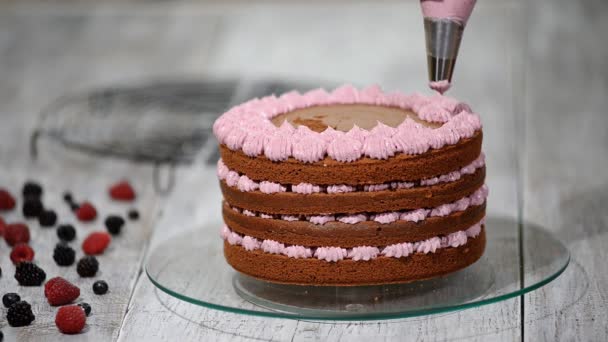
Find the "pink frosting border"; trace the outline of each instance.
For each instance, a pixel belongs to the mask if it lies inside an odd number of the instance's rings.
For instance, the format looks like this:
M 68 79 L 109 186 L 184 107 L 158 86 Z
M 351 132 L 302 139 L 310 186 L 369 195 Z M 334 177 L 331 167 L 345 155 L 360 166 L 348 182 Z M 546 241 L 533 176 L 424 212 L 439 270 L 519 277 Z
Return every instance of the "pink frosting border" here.
M 273 161 L 284 161 L 291 157 L 302 162 L 309 163 L 317 162 L 326 157 L 342 162 L 350 162 L 366 157 L 377 159 L 386 159 L 400 153 L 413 155 L 455 144 L 461 139 L 470 137 L 482 127 L 479 116 L 473 113 L 469 106 L 454 99 L 442 95 L 426 96 L 420 94 L 406 95 L 398 92 L 386 94 L 376 84 L 360 90 L 348 84 L 337 88 L 330 93 L 322 89 L 316 89 L 303 94 L 293 91 L 277 97 L 273 95 L 258 99 L 254 99 L 232 108 L 217 119 L 213 126 L 214 134 L 220 143 L 235 151 L 240 150 L 248 156 L 258 156 L 263 155 Z M 396 107 L 414 111 L 423 121 L 442 123 L 440 128 L 426 127 L 408 118 L 395 129 L 380 123 L 368 132 L 356 126 L 346 133 L 329 128 L 319 134 L 303 126 L 294 127 L 286 121 L 278 128 L 270 121 L 273 117 L 297 109 L 330 104 L 367 104 Z
M 371 214 L 365 213 L 361 213 L 345 215 L 325 214 L 306 216 L 284 215 L 275 215 L 247 210 L 242 210 L 236 207 L 231 207 L 234 211 L 247 216 L 256 217 L 260 217 L 266 219 L 279 219 L 287 221 L 306 221 L 318 225 L 336 221 L 349 224 L 355 224 L 366 221 L 373 221 L 383 224 L 389 224 L 400 220 L 404 221 L 415 222 L 423 221 L 428 217 L 446 216 L 458 211 L 463 211 L 472 206 L 477 206 L 483 204 L 486 200 L 489 193 L 488 187 L 485 184 L 471 195 L 450 203 L 443 204 L 433 208 L 428 209 L 424 208 L 406 211 L 383 212 Z
M 330 185 L 317 185 L 309 183 L 301 183 L 293 185 L 280 184 L 268 181 L 257 182 L 251 179 L 247 176 L 229 169 L 220 158 L 217 164 L 217 175 L 220 180 L 224 180 L 228 186 L 236 188 L 242 192 L 246 192 L 258 190 L 264 193 L 270 194 L 281 192 L 291 192 L 303 194 L 322 193 L 336 193 L 353 192 L 358 191 L 356 187 L 344 184 Z M 485 166 L 485 154 L 482 152 L 479 157 L 468 165 L 458 170 L 442 175 L 435 177 L 423 179 L 417 182 L 390 182 L 379 184 L 363 185 L 363 191 L 370 192 L 392 189 L 393 190 L 418 186 L 429 186 L 441 183 L 451 182 L 459 180 L 462 176 L 475 173 L 477 169 Z
M 315 258 L 329 262 L 337 262 L 344 259 L 351 259 L 355 261 L 368 261 L 376 258 L 380 256 L 398 258 L 406 257 L 412 254 L 417 253 L 425 254 L 434 253 L 439 249 L 462 246 L 466 244 L 469 238 L 475 238 L 480 234 L 482 227 L 485 223 L 485 217 L 481 221 L 463 231 L 459 231 L 445 236 L 437 236 L 421 241 L 400 243 L 382 247 L 366 246 L 361 246 L 352 248 L 330 247 L 308 247 L 296 245 L 288 245 L 272 240 L 259 240 L 249 236 L 245 236 L 231 231 L 229 227 L 225 225 L 221 229 L 220 234 L 221 238 L 232 245 L 240 245 L 248 251 L 252 251 L 260 249 L 267 253 L 284 255 L 291 258 Z

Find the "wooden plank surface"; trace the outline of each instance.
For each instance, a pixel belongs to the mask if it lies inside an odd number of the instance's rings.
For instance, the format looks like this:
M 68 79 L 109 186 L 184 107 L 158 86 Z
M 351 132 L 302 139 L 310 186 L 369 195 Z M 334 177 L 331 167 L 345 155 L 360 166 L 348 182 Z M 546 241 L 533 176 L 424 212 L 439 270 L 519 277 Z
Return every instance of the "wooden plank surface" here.
M 524 218 L 554 229 L 573 251 L 574 263 L 554 284 L 525 296 L 524 306 L 518 298 L 485 307 L 447 314 L 396 321 L 334 324 L 241 316 L 202 308 L 178 300 L 158 291 L 141 273 L 141 257 L 150 239 L 152 225 L 143 222 L 115 247 L 131 251 L 118 261 L 109 256 L 104 262 L 126 270 L 109 274 L 117 283 L 108 307 L 104 297 L 95 302 L 87 333 L 72 338 L 94 340 L 219 340 L 223 341 L 394 340 L 606 340 L 606 297 L 605 235 L 606 222 L 606 157 L 608 150 L 606 135 L 606 51 L 596 43 L 606 31 L 606 6 L 598 2 L 542 1 L 528 15 L 523 0 L 480 2 L 467 30 L 455 78 L 457 83 L 451 95 L 471 103 L 483 117 L 491 194 L 488 212 L 516 220 L 519 198 L 523 197 Z M 141 203 L 145 208 L 163 207 L 150 244 L 219 217 L 219 195 L 213 170 L 200 163 L 189 169 L 179 170 L 177 187 L 168 199 L 155 198 L 150 187 L 151 169 L 146 166 L 64 153 L 61 149 L 46 145 L 42 160 L 34 164 L 27 157 L 27 137 L 41 108 L 63 94 L 104 86 L 213 77 L 266 78 L 327 82 L 379 83 L 387 89 L 419 90 L 425 81 L 422 27 L 417 3 L 385 2 L 376 6 L 361 2 L 334 5 L 269 3 L 226 5 L 181 2 L 144 4 L 75 4 L 15 3 L 0 10 L 0 166 L 0 183 L 15 188 L 26 177 L 41 177 L 50 189 L 49 203 L 60 209 L 59 193 L 67 188 L 96 199 L 114 174 L 131 174 L 145 194 Z M 52 324 L 52 311 L 44 304 L 35 305 L 45 339 L 60 339 Z M 30 341 L 41 337 L 34 329 L 9 330 L 0 322 L 8 340 Z M 0 284 L 8 280 L 7 250 L 1 249 L 3 273 Z M 50 258 L 48 247 L 35 246 L 42 258 Z M 515 222 L 505 238 L 517 239 Z M 35 228 L 37 240 L 51 233 Z M 523 165 L 519 163 L 518 151 L 525 151 Z M 207 149 L 200 159 L 212 154 Z
M 572 255 L 572 263 L 565 273 L 550 286 L 544 287 L 525 296 L 525 341 L 605 341 L 608 337 L 608 289 L 608 265 L 606 261 L 606 247 L 608 243 L 608 172 L 608 120 L 607 109 L 608 47 L 603 43 L 608 27 L 606 6 L 603 2 L 539 1 L 532 5 L 530 35 L 530 55 L 527 77 L 527 103 L 524 186 L 524 218 L 544 226 L 566 243 Z

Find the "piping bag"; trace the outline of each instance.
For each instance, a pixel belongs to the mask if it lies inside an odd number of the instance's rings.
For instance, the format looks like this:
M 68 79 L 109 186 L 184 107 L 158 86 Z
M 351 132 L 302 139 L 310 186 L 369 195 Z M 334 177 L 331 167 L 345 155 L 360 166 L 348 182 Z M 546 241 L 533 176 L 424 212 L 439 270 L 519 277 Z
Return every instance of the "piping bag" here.
M 477 0 L 421 0 L 421 4 L 424 21 L 424 25 L 426 40 L 426 48 L 428 68 L 429 84 L 430 88 L 442 94 L 450 88 L 453 73 L 464 29 L 475 4 Z

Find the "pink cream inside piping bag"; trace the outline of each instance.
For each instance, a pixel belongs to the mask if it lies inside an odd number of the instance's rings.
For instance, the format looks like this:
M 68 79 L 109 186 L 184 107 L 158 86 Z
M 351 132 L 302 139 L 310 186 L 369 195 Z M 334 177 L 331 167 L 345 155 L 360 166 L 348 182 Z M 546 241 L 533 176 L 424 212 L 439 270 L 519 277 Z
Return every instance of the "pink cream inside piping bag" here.
M 441 18 L 450 18 L 456 20 L 465 26 L 471 14 L 476 1 L 477 0 L 421 0 L 422 13 L 424 17 Z
M 429 87 L 443 95 L 451 86 L 451 83 L 447 80 L 443 80 L 439 81 L 435 81 L 429 82 Z

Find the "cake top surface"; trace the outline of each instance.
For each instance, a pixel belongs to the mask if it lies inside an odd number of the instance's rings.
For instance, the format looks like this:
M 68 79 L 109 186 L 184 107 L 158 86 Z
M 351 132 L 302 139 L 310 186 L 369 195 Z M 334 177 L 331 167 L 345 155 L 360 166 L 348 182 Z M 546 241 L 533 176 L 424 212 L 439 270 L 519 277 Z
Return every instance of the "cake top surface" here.
M 424 126 L 436 128 L 439 124 L 421 120 L 415 113 L 410 110 L 397 107 L 393 107 L 364 104 L 334 104 L 332 105 L 314 106 L 295 110 L 287 113 L 281 114 L 271 119 L 271 122 L 279 128 L 284 121 L 289 122 L 292 126 L 297 127 L 302 125 L 307 127 L 313 131 L 321 133 L 329 127 L 342 132 L 349 132 L 355 125 L 364 130 L 371 131 L 379 122 L 390 127 L 395 128 L 399 126 L 407 117 Z
M 452 98 L 439 95 L 429 96 L 418 94 L 408 95 L 398 92 L 386 94 L 376 85 L 360 90 L 350 85 L 344 85 L 329 93 L 322 89 L 316 89 L 303 94 L 293 91 L 277 97 L 273 95 L 258 99 L 254 99 L 232 108 L 217 119 L 212 129 L 219 142 L 231 150 L 240 151 L 251 157 L 262 156 L 274 161 L 284 161 L 290 158 L 307 163 L 319 162 L 326 157 L 342 162 L 352 162 L 362 158 L 386 159 L 400 153 L 413 155 L 455 144 L 461 139 L 472 137 L 481 127 L 479 116 L 473 113 L 469 106 Z

